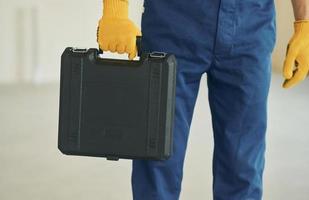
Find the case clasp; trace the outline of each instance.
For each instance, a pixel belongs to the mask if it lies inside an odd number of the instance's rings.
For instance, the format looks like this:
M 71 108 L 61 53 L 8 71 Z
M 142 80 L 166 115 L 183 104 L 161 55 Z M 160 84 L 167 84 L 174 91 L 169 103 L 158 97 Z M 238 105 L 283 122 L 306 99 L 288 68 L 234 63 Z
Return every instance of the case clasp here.
M 153 52 L 149 54 L 149 57 L 152 58 L 162 58 L 166 57 L 167 53 L 161 52 Z

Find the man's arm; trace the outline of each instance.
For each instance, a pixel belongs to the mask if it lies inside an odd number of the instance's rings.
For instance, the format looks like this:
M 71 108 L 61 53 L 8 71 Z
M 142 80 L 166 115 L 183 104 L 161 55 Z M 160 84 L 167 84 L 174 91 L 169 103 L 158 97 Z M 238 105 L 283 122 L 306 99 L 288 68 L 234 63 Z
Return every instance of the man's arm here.
M 302 81 L 307 77 L 309 70 L 309 0 L 292 0 L 294 11 L 295 18 L 294 27 L 294 35 L 290 40 L 288 44 L 286 56 L 283 69 L 283 75 L 285 79 L 283 86 L 285 88 L 289 88 L 296 85 Z
M 302 20 L 309 19 L 309 0 L 292 0 L 293 7 L 294 11 L 295 20 Z
M 99 22 L 98 30 L 97 35 L 97 41 L 101 50 L 122 53 L 129 53 L 129 59 L 132 60 L 137 55 L 136 38 L 137 36 L 141 36 L 141 33 L 138 27 L 130 20 L 128 15 L 129 7 L 129 0 L 103 0 L 103 15 Z

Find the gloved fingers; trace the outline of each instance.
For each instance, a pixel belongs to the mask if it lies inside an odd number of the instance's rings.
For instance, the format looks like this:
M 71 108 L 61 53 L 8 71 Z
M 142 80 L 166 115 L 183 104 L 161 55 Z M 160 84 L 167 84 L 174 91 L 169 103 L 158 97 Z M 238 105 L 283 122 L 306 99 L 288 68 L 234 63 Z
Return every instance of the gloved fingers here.
M 109 51 L 114 52 L 112 53 L 116 52 L 117 44 L 118 43 L 114 40 L 111 40 L 108 46 Z
M 129 54 L 129 60 L 133 60 L 137 55 L 137 48 L 135 48 L 135 51 Z
M 309 63 L 305 61 L 307 60 L 306 59 L 302 59 L 300 58 L 297 62 L 297 68 L 298 69 L 294 70 L 292 78 L 285 80 L 284 84 L 283 85 L 284 88 L 289 88 L 296 85 L 300 82 L 304 80 L 306 77 L 308 73 L 308 67 Z
M 100 48 L 104 51 L 110 51 L 114 53 L 116 52 L 120 54 L 126 53 L 130 54 L 135 57 L 134 54 L 132 54 L 134 51 L 134 43 L 133 38 L 131 41 L 127 40 L 127 42 L 123 40 L 117 40 L 113 39 L 109 40 L 104 40 L 103 38 L 103 41 L 99 43 Z
M 116 49 L 118 53 L 122 54 L 125 53 L 125 45 L 124 41 L 120 41 L 119 43 L 118 41 L 117 48 Z
M 116 52 L 121 54 L 126 52 L 131 60 L 135 58 L 137 53 L 136 42 L 136 36 L 141 35 L 141 31 L 135 26 L 133 22 L 127 19 L 109 18 L 102 18 L 99 22 L 99 27 L 97 31 L 97 39 L 101 50 L 106 51 Z
M 100 46 L 102 51 L 108 51 L 108 43 L 106 42 L 104 42 L 99 45 Z
M 126 47 L 126 51 L 129 55 L 128 58 L 129 56 L 129 60 L 133 60 L 136 56 L 137 54 L 136 41 L 136 37 L 133 38 L 129 41 L 127 46 Z
M 296 72 L 295 72 L 293 77 L 291 79 L 285 80 L 284 84 L 283 85 L 284 88 L 289 88 L 294 86 L 298 84 L 298 83 L 302 81 L 306 78 L 307 74 L 300 70 L 296 70 Z
M 105 37 L 101 38 L 103 39 L 99 38 L 99 45 L 101 49 L 101 50 L 106 51 L 108 51 L 109 47 L 109 39 L 108 41 Z
M 283 73 L 284 78 L 288 79 L 292 78 L 293 74 L 293 70 L 295 65 L 295 61 L 298 53 L 298 48 L 293 45 L 288 45 L 287 49 L 287 53 L 286 58 L 284 62 Z

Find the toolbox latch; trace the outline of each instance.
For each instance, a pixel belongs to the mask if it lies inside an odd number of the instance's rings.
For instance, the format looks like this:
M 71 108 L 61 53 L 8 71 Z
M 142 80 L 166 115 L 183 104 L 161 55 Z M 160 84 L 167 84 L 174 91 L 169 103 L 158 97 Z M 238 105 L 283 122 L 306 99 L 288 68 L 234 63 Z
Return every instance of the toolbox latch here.
M 89 50 L 86 48 L 72 48 L 72 52 L 77 53 L 85 53 Z
M 164 52 L 153 52 L 149 54 L 149 57 L 152 58 L 162 58 L 166 57 L 167 54 Z

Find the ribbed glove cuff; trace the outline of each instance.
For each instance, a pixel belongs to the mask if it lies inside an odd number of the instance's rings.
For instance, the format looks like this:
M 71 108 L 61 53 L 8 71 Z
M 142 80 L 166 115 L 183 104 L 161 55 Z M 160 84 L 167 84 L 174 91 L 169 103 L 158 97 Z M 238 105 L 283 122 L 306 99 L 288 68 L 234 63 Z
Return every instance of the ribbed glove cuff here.
M 298 20 L 294 22 L 294 31 L 297 32 L 302 32 L 304 31 L 308 33 L 309 31 L 309 20 Z
M 128 19 L 128 9 L 129 5 L 128 0 L 103 0 L 103 17 L 110 18 Z

